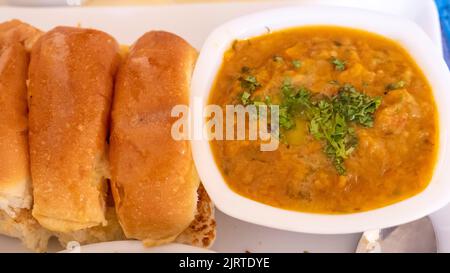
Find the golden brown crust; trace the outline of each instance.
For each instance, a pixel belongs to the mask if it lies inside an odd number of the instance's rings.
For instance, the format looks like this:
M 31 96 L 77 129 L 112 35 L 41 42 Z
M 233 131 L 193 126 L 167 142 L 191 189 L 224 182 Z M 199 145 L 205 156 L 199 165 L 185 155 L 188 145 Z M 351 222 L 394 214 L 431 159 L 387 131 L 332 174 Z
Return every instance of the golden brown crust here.
M 30 208 L 31 204 L 30 176 L 29 169 L 28 142 L 28 122 L 27 95 L 26 82 L 29 56 L 25 48 L 25 44 L 31 44 L 32 40 L 39 36 L 41 32 L 35 28 L 29 25 L 16 20 L 12 20 L 0 24 L 0 143 L 0 210 L 3 209 L 13 218 L 18 209 L 26 208 Z
M 0 26 L 0 48 L 5 44 L 20 43 L 24 46 L 27 51 L 30 51 L 32 46 L 37 39 L 42 35 L 42 32 L 34 27 L 15 19 L 9 21 L 1 23 Z
M 121 240 L 127 240 L 118 221 L 114 207 L 107 207 L 106 214 L 107 226 L 97 226 L 68 233 L 56 233 L 55 236 L 57 236 L 59 241 L 63 247 L 66 247 L 69 242 L 73 241 L 77 242 L 82 245 L 95 243 L 112 241 Z
M 106 138 L 114 75 L 119 61 L 119 47 L 115 39 L 103 32 L 95 30 L 65 27 L 57 27 L 44 35 L 37 41 L 32 50 L 29 73 L 30 143 L 31 172 L 33 181 L 34 201 L 33 216 L 45 227 L 53 231 L 64 232 L 71 232 L 105 223 L 104 211 L 105 179 L 107 175 L 105 160 Z
M 26 208 L 30 208 L 31 204 L 30 179 L 29 166 L 27 129 L 28 131 L 26 78 L 28 62 L 28 56 L 23 46 L 19 43 L 13 43 L 0 49 L 0 158 L 0 210 L 4 209 L 12 218 L 15 214 L 15 209 Z
M 112 190 L 120 223 L 127 237 L 142 240 L 147 245 L 155 245 L 172 241 L 193 221 L 196 210 L 197 192 L 199 181 L 191 156 L 189 141 L 175 141 L 171 136 L 171 126 L 175 120 L 171 115 L 172 107 L 179 104 L 188 104 L 190 78 L 197 54 L 194 48 L 178 36 L 165 32 L 148 32 L 133 45 L 127 58 L 122 65 L 116 79 L 116 84 L 112 115 L 111 145 L 110 154 L 112 181 Z
M 200 184 L 198 191 L 197 213 L 196 213 L 194 221 L 192 221 L 188 228 L 181 233 L 175 240 L 177 243 L 181 243 L 190 245 L 198 247 L 208 248 L 212 246 L 216 237 L 216 223 L 214 215 L 214 206 L 204 187 Z
M 27 50 L 41 33 L 38 29 L 17 20 L 13 20 L 0 24 L 0 163 L 0 233 L 20 239 L 27 248 L 40 252 L 46 250 L 50 233 L 41 227 L 31 215 L 30 210 L 32 203 L 31 185 L 28 144 L 28 123 L 27 90 L 26 83 L 29 57 Z
M 216 236 L 216 223 L 214 217 L 214 207 L 212 202 L 202 185 L 198 189 L 198 193 L 197 212 L 194 221 L 176 238 L 175 242 L 199 247 L 208 248 L 213 244 Z M 98 226 L 69 233 L 56 233 L 55 236 L 57 236 L 60 243 L 64 248 L 70 241 L 75 241 L 82 245 L 103 242 L 121 240 L 127 240 L 119 223 L 114 207 L 107 207 L 106 217 L 108 224 L 105 226 Z

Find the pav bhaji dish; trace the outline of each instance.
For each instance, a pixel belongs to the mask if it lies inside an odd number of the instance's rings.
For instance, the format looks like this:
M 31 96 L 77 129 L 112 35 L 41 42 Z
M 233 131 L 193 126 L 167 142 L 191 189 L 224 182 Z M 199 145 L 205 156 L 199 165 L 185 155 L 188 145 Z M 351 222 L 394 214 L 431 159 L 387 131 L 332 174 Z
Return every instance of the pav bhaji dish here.
M 56 237 L 64 247 L 72 240 L 83 244 L 136 238 L 148 246 L 177 242 L 208 248 L 213 243 L 216 233 L 213 204 L 201 183 L 191 153 L 191 143 L 185 139 L 177 142 L 171 134 L 171 127 L 177 120 L 170 114 L 174 106 L 189 103 L 191 77 L 198 53 L 187 41 L 171 33 L 160 31 L 148 31 L 130 47 L 123 47 L 110 35 L 99 30 L 74 27 L 56 27 L 46 33 L 16 19 L 0 25 L 0 163 L 0 233 L 21 239 L 27 247 L 36 251 L 45 251 L 50 237 Z M 432 176 L 438 148 L 438 117 L 431 87 L 421 71 L 406 51 L 394 41 L 363 31 L 338 27 L 316 26 L 282 30 L 246 40 L 236 41 L 226 53 L 211 92 L 209 103 L 219 105 L 266 106 L 271 109 L 279 109 L 277 127 L 270 126 L 272 137 L 279 139 L 278 149 L 268 152 L 260 151 L 261 141 L 212 140 L 210 144 L 217 164 L 230 188 L 240 195 L 271 206 L 297 211 L 332 214 L 354 213 L 386 206 L 418 194 L 426 188 Z
M 209 98 L 209 104 L 226 105 L 279 105 L 279 130 L 275 134 L 280 140 L 279 149 L 269 152 L 260 151 L 260 141 L 228 141 L 212 140 L 210 144 L 218 166 L 229 187 L 240 195 L 272 206 L 295 211 L 332 214 L 354 213 L 383 207 L 416 195 L 426 188 L 431 179 L 436 159 L 439 129 L 436 108 L 431 88 L 423 73 L 406 51 L 396 42 L 369 32 L 346 28 L 321 26 L 288 29 L 245 40 L 236 41 L 226 53 Z

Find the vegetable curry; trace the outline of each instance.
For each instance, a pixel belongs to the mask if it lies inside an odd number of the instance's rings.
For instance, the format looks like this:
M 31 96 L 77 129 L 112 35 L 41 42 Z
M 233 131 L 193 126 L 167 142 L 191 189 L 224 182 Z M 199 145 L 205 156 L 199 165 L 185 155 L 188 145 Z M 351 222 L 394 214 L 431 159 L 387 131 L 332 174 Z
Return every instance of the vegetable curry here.
M 431 89 L 424 75 L 406 51 L 396 42 L 375 34 L 353 29 L 323 26 L 288 29 L 245 40 L 235 41 L 230 49 L 225 53 L 223 63 L 213 86 L 209 103 L 220 105 L 279 105 L 279 133 L 280 144 L 277 150 L 269 152 L 260 151 L 260 141 L 211 140 L 211 145 L 216 162 L 230 188 L 239 194 L 259 202 L 281 208 L 298 211 L 330 214 L 359 212 L 386 206 L 410 197 L 425 189 L 432 176 L 437 151 L 438 125 L 436 109 Z

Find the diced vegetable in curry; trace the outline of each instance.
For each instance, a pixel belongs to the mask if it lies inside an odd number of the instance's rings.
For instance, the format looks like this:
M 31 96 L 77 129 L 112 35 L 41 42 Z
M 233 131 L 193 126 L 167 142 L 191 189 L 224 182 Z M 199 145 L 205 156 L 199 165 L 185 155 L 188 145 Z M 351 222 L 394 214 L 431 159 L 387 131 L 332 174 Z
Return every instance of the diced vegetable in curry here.
M 236 41 L 225 55 L 208 103 L 223 106 L 230 104 L 279 105 L 280 146 L 276 151 L 266 152 L 260 151 L 260 141 L 210 141 L 217 164 L 230 188 L 241 195 L 266 204 L 290 210 L 319 213 L 351 213 L 378 208 L 406 199 L 424 190 L 431 179 L 437 153 L 438 123 L 435 104 L 429 84 L 421 71 L 406 51 L 395 42 L 374 34 L 357 30 L 337 27 L 318 26 L 283 30 L 247 40 Z

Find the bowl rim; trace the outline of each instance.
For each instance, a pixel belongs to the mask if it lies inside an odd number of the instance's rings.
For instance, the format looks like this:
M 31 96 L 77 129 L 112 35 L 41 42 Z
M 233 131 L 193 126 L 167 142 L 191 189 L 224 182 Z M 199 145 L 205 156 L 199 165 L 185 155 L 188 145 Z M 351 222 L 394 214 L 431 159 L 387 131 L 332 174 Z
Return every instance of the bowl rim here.
M 398 225 L 421 218 L 445 206 L 450 200 L 450 168 L 444 168 L 450 159 L 450 155 L 447 146 L 447 132 L 450 127 L 450 96 L 446 94 L 446 80 L 450 79 L 450 73 L 437 47 L 419 26 L 407 19 L 381 13 L 354 8 L 330 7 L 311 5 L 297 5 L 289 7 L 273 9 L 237 18 L 218 27 L 207 38 L 200 53 L 193 75 L 191 85 L 190 110 L 195 113 L 197 107 L 206 105 L 214 80 L 222 62 L 224 53 L 235 39 L 244 39 L 262 35 L 269 30 L 279 30 L 292 27 L 311 26 L 339 26 L 368 31 L 392 39 L 404 47 L 421 69 L 431 85 L 438 112 L 439 123 L 439 147 L 432 179 L 426 189 L 412 197 L 385 207 L 358 213 L 333 215 L 292 211 L 274 207 L 257 202 L 242 196 L 230 189 L 221 174 L 212 154 L 209 141 L 205 139 L 191 139 L 193 158 L 203 184 L 218 209 L 235 218 L 260 225 L 290 231 L 321 234 L 338 234 L 353 233 Z M 193 126 L 194 134 L 201 135 L 202 126 Z

